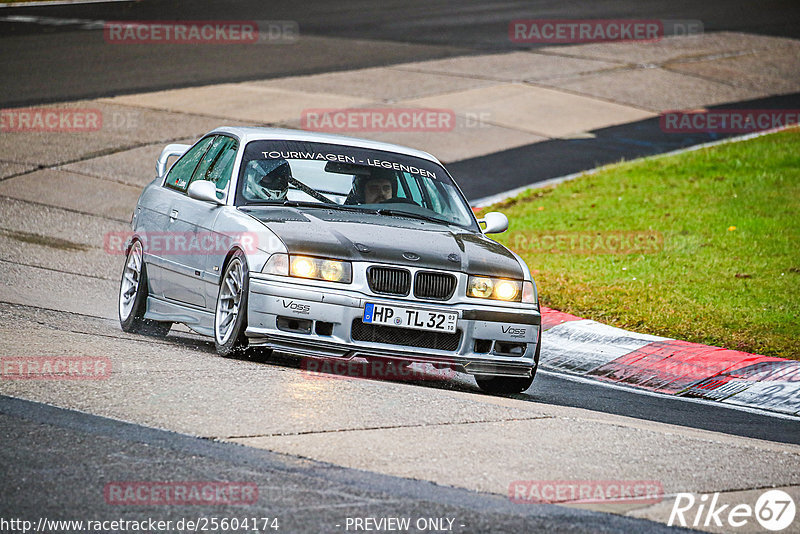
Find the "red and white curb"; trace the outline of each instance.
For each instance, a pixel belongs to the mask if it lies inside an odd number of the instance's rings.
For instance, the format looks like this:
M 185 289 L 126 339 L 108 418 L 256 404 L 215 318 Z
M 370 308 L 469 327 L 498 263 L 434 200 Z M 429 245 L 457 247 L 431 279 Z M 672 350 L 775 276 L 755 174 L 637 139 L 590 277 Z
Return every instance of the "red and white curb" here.
M 543 334 L 540 365 L 543 369 L 581 376 L 604 382 L 644 389 L 653 392 L 720 402 L 724 404 L 770 411 L 800 417 L 800 361 L 788 360 L 632 332 L 542 307 Z

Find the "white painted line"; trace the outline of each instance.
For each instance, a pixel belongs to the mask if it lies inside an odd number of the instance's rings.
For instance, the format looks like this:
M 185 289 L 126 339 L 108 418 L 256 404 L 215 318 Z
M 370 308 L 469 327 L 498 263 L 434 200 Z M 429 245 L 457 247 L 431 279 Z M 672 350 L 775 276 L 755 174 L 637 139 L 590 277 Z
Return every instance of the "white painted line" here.
M 610 164 L 592 169 L 537 182 L 492 195 L 480 198 L 469 202 L 472 207 L 479 208 L 485 207 L 518 195 L 524 191 L 552 186 L 584 176 L 593 175 L 603 170 L 610 165 L 617 165 L 611 162 Z M 627 161 L 625 163 L 639 162 L 671 156 L 729 143 L 744 141 L 795 127 L 794 123 L 780 127 L 728 138 L 687 147 L 668 152 L 653 155 Z
M 5 3 L 0 3 L 0 8 L 27 7 L 61 6 L 63 5 L 82 4 L 107 3 L 126 2 L 132 2 L 135 0 L 59 0 L 51 2 L 47 1 L 21 2 Z
M 800 417 L 738 405 L 726 404 L 721 402 L 697 398 L 685 397 L 655 392 L 648 390 L 598 380 L 576 375 L 568 374 L 556 371 L 547 370 L 540 368 L 537 373 L 554 376 L 578 383 L 595 385 L 618 390 L 623 390 L 632 393 L 656 397 L 725 408 L 749 413 L 794 421 L 800 421 Z M 534 384 L 531 388 L 535 387 L 536 383 L 534 379 Z
M 593 169 L 548 179 L 512 189 L 504 192 L 480 198 L 469 202 L 471 207 L 480 208 L 494 204 L 516 196 L 530 189 L 539 189 L 559 184 L 583 176 L 587 176 L 595 174 L 600 171 L 603 167 Z
M 104 28 L 105 21 L 101 20 L 82 19 L 70 18 L 58 18 L 38 16 L 13 15 L 9 16 L 0 17 L 0 22 L 21 23 L 36 24 L 48 26 L 78 26 L 84 29 L 92 30 Z

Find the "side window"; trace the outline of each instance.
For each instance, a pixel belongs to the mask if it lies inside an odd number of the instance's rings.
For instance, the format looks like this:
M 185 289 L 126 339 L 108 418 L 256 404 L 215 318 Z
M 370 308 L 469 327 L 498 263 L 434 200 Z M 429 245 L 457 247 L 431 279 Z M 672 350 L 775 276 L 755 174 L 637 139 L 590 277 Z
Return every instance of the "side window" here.
M 235 139 L 221 135 L 215 138 L 203 159 L 195 170 L 190 183 L 196 180 L 204 180 L 214 182 L 217 189 L 217 194 L 218 198 L 222 198 L 228 183 L 230 180 L 238 144 Z
M 426 195 L 430 200 L 430 209 L 440 214 L 450 213 L 451 211 L 448 205 L 446 210 L 442 203 L 442 198 L 446 202 L 448 197 L 444 191 L 440 190 L 442 186 L 437 181 L 436 183 L 431 180 L 422 180 Z
M 164 186 L 183 192 L 187 189 L 193 173 L 199 162 L 214 139 L 213 137 L 209 137 L 202 140 L 183 155 L 173 166 L 168 173 Z
M 231 140 L 232 142 L 221 154 L 217 163 L 214 167 L 208 179 L 214 181 L 216 185 L 218 198 L 222 199 L 225 195 L 225 193 L 231 178 L 238 148 L 238 144 L 235 140 Z
M 398 191 L 398 196 L 400 197 L 409 198 L 419 205 L 424 207 L 423 200 L 423 195 L 419 188 L 419 185 L 414 177 L 410 173 L 402 173 L 401 187 Z

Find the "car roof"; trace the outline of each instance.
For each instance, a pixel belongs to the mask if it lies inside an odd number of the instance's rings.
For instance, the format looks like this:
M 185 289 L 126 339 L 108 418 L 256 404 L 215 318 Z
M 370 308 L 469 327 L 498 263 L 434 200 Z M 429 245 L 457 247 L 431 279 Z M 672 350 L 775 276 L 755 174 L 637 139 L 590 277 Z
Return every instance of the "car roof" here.
M 336 144 L 346 146 L 385 151 L 417 157 L 431 161 L 441 165 L 438 159 L 426 152 L 398 145 L 345 136 L 291 129 L 258 127 L 236 127 L 224 126 L 215 129 L 208 134 L 225 133 L 238 137 L 243 144 L 253 141 L 262 140 L 280 140 L 314 142 Z

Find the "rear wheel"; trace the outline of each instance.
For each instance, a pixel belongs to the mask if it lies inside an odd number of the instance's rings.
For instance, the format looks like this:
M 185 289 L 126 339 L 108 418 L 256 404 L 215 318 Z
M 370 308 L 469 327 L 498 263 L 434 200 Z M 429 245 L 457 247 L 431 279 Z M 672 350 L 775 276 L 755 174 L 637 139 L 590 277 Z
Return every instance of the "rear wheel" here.
M 160 337 L 166 336 L 171 327 L 171 322 L 161 322 L 145 319 L 145 315 L 149 290 L 145 265 L 143 261 L 143 249 L 140 241 L 134 241 L 127 255 L 120 285 L 118 310 L 121 327 L 125 332 L 149 335 Z

